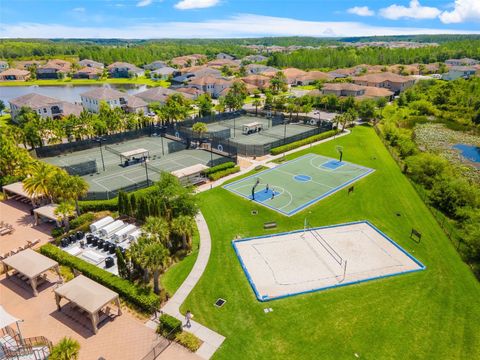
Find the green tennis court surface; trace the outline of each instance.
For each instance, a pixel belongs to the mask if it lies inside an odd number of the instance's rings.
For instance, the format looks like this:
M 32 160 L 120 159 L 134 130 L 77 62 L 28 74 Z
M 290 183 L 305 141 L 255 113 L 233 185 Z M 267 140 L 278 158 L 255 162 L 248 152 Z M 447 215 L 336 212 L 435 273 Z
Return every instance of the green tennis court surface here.
M 288 216 L 292 215 L 373 172 L 373 169 L 323 156 L 314 154 L 308 154 L 270 169 L 224 186 L 224 188 L 234 193 L 254 201 Z

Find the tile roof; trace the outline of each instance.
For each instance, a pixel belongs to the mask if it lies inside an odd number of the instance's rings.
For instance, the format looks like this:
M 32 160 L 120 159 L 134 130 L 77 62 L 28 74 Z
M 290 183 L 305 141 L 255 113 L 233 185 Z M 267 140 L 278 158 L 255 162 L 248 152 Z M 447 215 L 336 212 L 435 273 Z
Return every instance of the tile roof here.
M 80 94 L 82 96 L 96 99 L 101 100 L 114 100 L 119 98 L 120 97 L 126 98 L 128 95 L 125 93 L 112 89 L 108 87 L 100 87 L 96 88 Z
M 161 87 L 154 87 L 142 92 L 135 94 L 135 96 L 142 99 L 146 101 L 155 102 L 165 102 L 168 97 L 169 96 L 173 94 L 178 93 L 176 91 L 169 89 Z
M 386 72 L 381 72 L 383 73 L 369 74 L 351 78 L 355 81 L 365 81 L 375 83 L 380 83 L 386 81 L 388 81 L 396 83 L 402 83 L 407 82 L 412 80 L 412 78 L 407 76 L 403 76 L 392 73 Z
M 30 74 L 31 73 L 27 70 L 23 70 L 12 68 L 10 68 L 0 73 L 0 76 L 26 76 Z

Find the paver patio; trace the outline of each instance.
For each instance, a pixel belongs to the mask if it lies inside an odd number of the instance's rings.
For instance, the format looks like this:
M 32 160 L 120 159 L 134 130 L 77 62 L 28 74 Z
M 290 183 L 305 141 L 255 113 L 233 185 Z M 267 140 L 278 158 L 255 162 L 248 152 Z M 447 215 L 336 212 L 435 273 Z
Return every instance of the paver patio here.
M 79 341 L 81 347 L 79 360 L 95 360 L 102 357 L 108 360 L 112 359 L 121 360 L 135 360 L 140 359 L 150 351 L 158 337 L 153 330 L 145 326 L 141 320 L 137 319 L 123 307 L 124 313 L 113 320 L 105 322 L 99 326 L 99 333 L 95 336 L 92 329 L 81 325 L 57 310 L 53 291 L 55 278 L 54 274 L 49 274 L 48 278 L 53 282 L 50 286 L 46 285 L 39 287 L 39 296 L 34 298 L 27 286 L 21 286 L 18 282 L 6 279 L 4 275 L 0 276 L 0 301 L 5 310 L 17 318 L 25 321 L 20 326 L 23 337 L 44 336 L 54 343 L 58 342 L 63 336 L 69 336 Z
M 0 202 L 0 220 L 5 222 L 14 226 L 15 231 L 11 234 L 0 236 L 0 255 L 4 254 L 27 244 L 27 240 L 32 241 L 39 238 L 40 242 L 36 247 L 43 245 L 51 239 L 50 233 L 54 225 L 47 223 L 43 223 L 37 226 L 34 225 L 34 217 L 30 213 L 31 206 L 15 200 L 11 199 Z

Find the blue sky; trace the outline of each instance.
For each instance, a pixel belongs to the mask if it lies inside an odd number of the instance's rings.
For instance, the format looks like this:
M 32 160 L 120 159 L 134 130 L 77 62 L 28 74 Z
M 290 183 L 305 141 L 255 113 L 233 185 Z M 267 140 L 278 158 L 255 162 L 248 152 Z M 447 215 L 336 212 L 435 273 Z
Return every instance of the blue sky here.
M 75 37 L 104 38 L 170 38 L 288 36 L 358 36 L 431 33 L 480 33 L 480 0 L 252 0 L 46 0 L 0 0 L 0 38 L 18 37 L 65 38 Z

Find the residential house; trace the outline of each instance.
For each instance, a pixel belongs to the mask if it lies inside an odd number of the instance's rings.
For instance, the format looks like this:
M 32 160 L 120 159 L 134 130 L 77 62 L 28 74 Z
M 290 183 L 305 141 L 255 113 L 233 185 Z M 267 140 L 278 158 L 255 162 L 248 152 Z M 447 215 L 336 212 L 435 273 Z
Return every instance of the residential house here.
M 154 80 L 167 80 L 171 76 L 172 76 L 179 71 L 178 70 L 174 68 L 166 66 L 166 67 L 159 68 L 150 72 L 150 77 Z
M 143 76 L 144 74 L 144 70 L 139 68 L 136 66 L 132 64 L 123 62 L 114 62 L 107 67 L 111 78 L 129 78 L 133 76 Z
M 249 75 L 264 74 L 264 73 L 269 72 L 273 72 L 274 74 L 279 71 L 279 70 L 273 67 L 261 64 L 249 64 L 245 66 L 245 70 L 248 76 Z
M 67 61 L 56 59 L 52 59 L 54 60 L 50 60 L 45 64 L 38 67 L 36 72 L 38 79 L 56 79 L 62 76 L 66 76 L 71 69 L 71 63 Z
M 79 115 L 83 109 L 82 106 L 46 96 L 34 93 L 30 93 L 25 95 L 9 100 L 12 118 L 14 121 L 22 107 L 27 107 L 38 113 L 43 118 L 49 117 L 50 118 L 57 119 L 72 114 Z
M 15 65 L 14 67 L 18 69 L 28 70 L 33 67 L 37 67 L 42 65 L 42 62 L 40 61 L 34 60 L 30 60 L 28 61 L 17 61 L 14 63 Z
M 218 78 L 222 77 L 222 73 L 220 70 L 213 68 L 205 66 L 193 66 L 195 67 L 190 67 L 182 69 L 181 72 L 184 75 L 188 75 L 189 78 L 200 77 L 209 75 L 210 76 L 218 77 Z
M 469 66 L 452 66 L 447 73 L 443 74 L 441 78 L 448 81 L 455 80 L 461 78 L 467 79 L 473 76 L 475 76 L 477 70 L 475 67 Z
M 207 64 L 207 66 L 214 68 L 220 69 L 226 66 L 230 68 L 237 69 L 240 67 L 240 61 L 236 60 L 222 59 L 216 59 L 209 61 Z
M 216 59 L 233 60 L 235 59 L 235 57 L 231 55 L 224 53 L 220 53 L 216 55 Z
M 365 94 L 365 86 L 362 86 L 350 83 L 327 83 L 322 86 L 321 92 L 323 95 L 332 94 L 336 95 L 338 97 L 346 97 L 351 96 L 356 97 L 361 96 Z
M 79 60 L 78 64 L 81 68 L 86 67 L 102 69 L 104 68 L 104 64 L 93 60 L 88 59 L 84 59 L 80 61 Z
M 242 62 L 247 62 L 256 63 L 263 62 L 268 60 L 268 57 L 261 55 L 248 55 L 250 56 L 245 56 L 242 60 Z
M 341 78 L 346 78 L 355 74 L 355 71 L 351 69 L 347 68 L 343 69 L 337 69 L 329 72 L 328 75 L 334 79 Z
M 101 102 L 105 102 L 111 109 L 119 107 L 128 112 L 137 112 L 142 111 L 147 114 L 148 110 L 147 102 L 141 99 L 107 87 L 101 87 L 85 92 L 80 95 L 83 107 L 92 112 L 99 112 Z
M 282 71 L 286 78 L 288 84 L 291 85 L 297 84 L 298 79 L 302 77 L 302 76 L 306 74 L 306 72 L 302 70 L 295 68 L 289 68 L 282 70 Z
M 187 67 L 201 64 L 207 60 L 207 58 L 205 55 L 197 54 L 191 54 L 193 55 L 180 56 L 172 59 L 171 61 L 172 65 L 176 66 L 180 68 L 183 67 Z
M 217 78 L 221 78 L 222 74 L 220 70 L 203 66 L 194 66 L 190 67 L 179 70 L 183 75 L 175 76 L 172 80 L 172 85 L 183 85 L 196 78 L 207 76 L 212 76 Z
M 463 58 L 461 59 L 449 59 L 445 61 L 445 64 L 448 66 L 471 66 L 475 65 L 480 64 L 480 61 L 474 59 L 468 58 Z
M 393 91 L 393 92 L 398 93 L 410 87 L 415 83 L 415 79 L 407 76 L 403 76 L 387 72 L 384 72 L 376 74 L 369 74 L 357 77 L 352 77 L 354 84 L 366 86 L 372 86 L 382 88 L 386 88 Z
M 170 89 L 159 86 L 160 87 L 154 87 L 142 92 L 135 94 L 135 96 L 147 102 L 147 103 L 154 102 L 165 103 L 168 97 L 174 94 L 178 93 L 178 92 Z
M 7 61 L 0 60 L 0 72 L 5 70 L 9 68 L 9 65 Z
M 144 66 L 144 69 L 154 71 L 152 70 L 157 70 L 161 68 L 167 67 L 168 66 L 165 61 L 156 60 L 158 61 L 153 61 L 153 62 Z
M 372 98 L 374 99 L 382 97 L 386 98 L 391 99 L 394 94 L 393 91 L 388 90 L 388 89 L 369 86 L 363 86 L 350 83 L 325 83 L 321 91 L 314 90 L 309 93 L 311 95 L 320 95 L 333 94 L 339 97 L 346 97 L 351 96 L 357 98 L 357 99 Z
M 195 88 L 211 95 L 212 98 L 218 98 L 223 90 L 230 87 L 233 83 L 233 81 L 221 78 L 217 78 L 213 76 L 208 75 L 201 77 L 195 78 L 189 82 L 188 86 Z
M 176 88 L 175 90 L 183 95 L 188 99 L 194 100 L 198 98 L 198 96 L 204 93 L 200 90 L 195 88 L 182 87 L 178 87 L 180 88 Z
M 101 68 L 85 66 L 73 74 L 73 78 L 92 79 L 97 79 L 101 77 L 103 72 Z
M 5 81 L 15 80 L 18 81 L 24 81 L 29 79 L 31 75 L 29 70 L 23 70 L 12 68 L 10 68 L 0 73 L 0 80 Z
M 319 71 L 310 71 L 301 76 L 297 77 L 297 81 L 295 85 L 308 85 L 316 81 L 322 81 L 331 80 L 332 78 L 331 76 L 326 73 Z
M 241 80 L 247 84 L 249 84 L 261 89 L 265 89 L 269 87 L 271 78 L 263 75 L 248 75 L 250 76 L 243 77 Z

